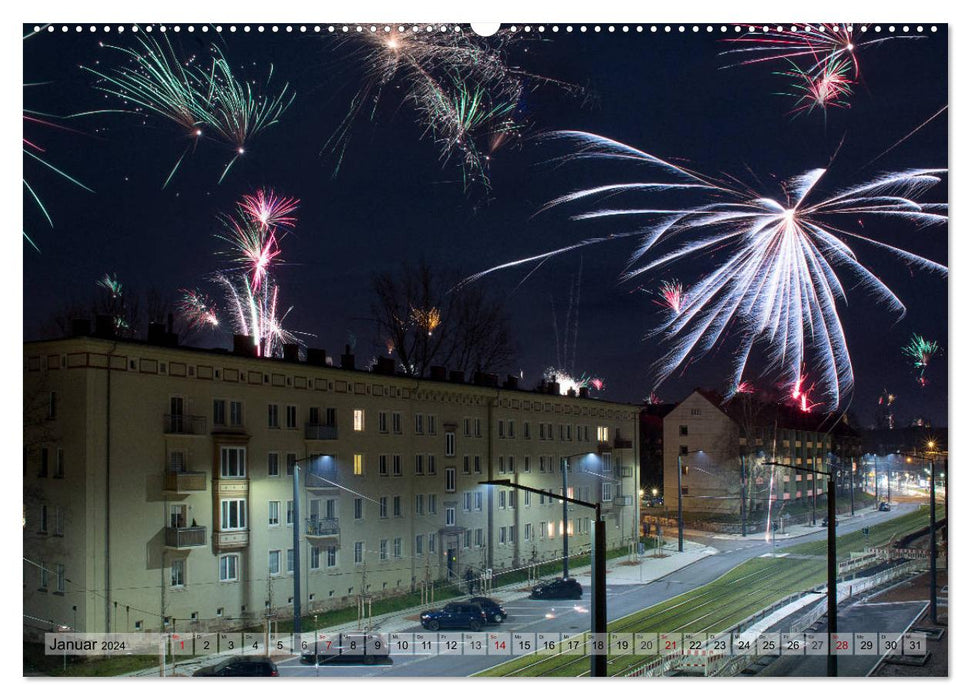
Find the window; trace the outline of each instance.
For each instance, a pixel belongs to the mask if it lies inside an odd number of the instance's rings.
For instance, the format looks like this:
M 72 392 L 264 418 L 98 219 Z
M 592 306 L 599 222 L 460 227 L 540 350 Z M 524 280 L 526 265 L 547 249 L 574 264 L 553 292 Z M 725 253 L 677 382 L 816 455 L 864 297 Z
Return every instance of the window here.
M 388 433 L 388 421 L 387 419 L 388 415 L 386 411 L 381 411 L 378 415 L 378 427 L 379 433 Z
M 65 593 L 65 582 L 66 578 L 65 571 L 65 566 L 62 564 L 56 564 L 56 587 L 55 591 L 59 593 Z
M 47 418 L 48 420 L 52 420 L 56 418 L 56 409 L 57 401 L 56 392 L 52 391 L 48 393 L 49 395 Z
M 294 500 L 286 500 L 286 522 L 287 526 L 292 526 L 294 521 Z
M 379 476 L 388 476 L 388 455 L 381 454 L 383 455 L 379 455 Z
M 379 560 L 383 561 L 387 560 L 388 556 L 388 539 L 382 539 L 379 543 Z
M 542 474 L 546 472 L 546 457 L 542 454 L 539 459 L 539 470 Z
M 40 469 L 37 476 L 43 478 L 48 476 L 49 451 L 47 447 L 41 447 L 41 462 Z
M 397 454 L 392 456 L 392 476 L 402 476 L 401 455 Z
M 402 558 L 402 537 L 396 537 L 393 541 L 393 555 L 396 560 Z
M 268 506 L 268 526 L 278 526 L 280 523 L 279 513 L 280 509 L 280 501 L 269 501 Z
M 701 414 L 701 409 L 699 408 L 694 408 L 690 409 L 690 415 L 695 416 L 700 416 Z
M 559 438 L 562 442 L 565 438 L 564 437 L 565 433 L 564 430 L 565 426 L 561 423 L 559 426 Z
M 684 445 L 680 445 L 679 448 L 679 454 L 685 457 L 688 453 L 688 446 Z
M 475 531 L 474 537 L 475 547 L 482 547 L 484 543 L 483 532 L 483 528 L 476 528 Z
M 62 448 L 57 448 L 56 453 L 56 461 L 55 465 L 54 478 L 64 478 L 64 452 Z
M 246 447 L 232 447 L 224 446 L 220 448 L 220 478 L 246 478 L 246 465 L 245 463 Z
M 267 456 L 267 473 L 269 477 L 279 477 L 280 474 L 279 469 L 279 453 L 275 452 L 270 452 Z
M 552 537 L 552 523 L 547 524 L 545 521 L 541 521 L 539 528 L 539 534 L 541 539 L 548 537 Z
M 572 425 L 568 424 L 565 426 L 566 436 L 566 440 L 570 441 L 571 439 L 572 441 Z
M 221 582 L 238 581 L 239 558 L 239 554 L 229 554 L 220 556 L 219 561 L 219 579 Z
M 528 456 L 524 456 L 523 467 L 523 472 L 527 472 L 526 473 L 530 472 L 530 456 L 526 455 Z
M 499 418 L 498 423 L 498 438 L 505 438 L 505 424 L 503 420 Z
M 540 422 L 539 427 L 539 439 L 542 440 L 546 440 L 545 424 Z
M 480 474 L 482 470 L 481 467 L 481 460 L 479 455 L 475 455 L 473 459 L 473 470 L 475 474 Z
M 49 584 L 49 570 L 47 569 L 46 562 L 41 561 L 40 564 L 40 588 L 46 590 Z
M 328 426 L 336 426 L 336 411 L 333 407 L 325 409 L 325 424 Z
M 533 528 L 531 523 L 525 523 L 524 528 L 523 541 L 531 541 L 533 533 Z
M 507 460 L 507 468 L 509 473 L 514 473 L 515 469 L 514 456 L 510 455 Z
M 515 436 L 514 425 L 514 421 L 510 419 L 507 423 L 507 433 L 509 438 L 514 438 Z
M 612 501 L 613 497 L 613 483 L 605 481 L 601 483 L 602 489 L 601 500 L 605 502 Z
M 477 511 L 481 511 L 482 509 L 483 500 L 481 491 L 477 490 L 474 494 L 474 509 Z
M 387 497 L 382 495 L 379 499 L 379 518 L 388 518 L 387 503 Z
M 268 558 L 268 571 L 271 576 L 280 575 L 280 550 L 270 550 Z
M 40 514 L 39 533 L 47 533 L 48 529 L 48 507 L 45 503 L 40 506 Z
M 432 515 L 437 513 L 437 494 L 429 494 L 427 498 L 428 512 L 431 516 Z
M 471 537 L 472 533 L 471 530 L 466 529 L 463 534 L 463 548 L 467 549 L 471 547 Z
M 474 418 L 474 433 L 476 438 L 482 437 L 481 424 L 481 420 L 478 418 Z
M 445 431 L 445 456 L 450 457 L 455 457 L 455 435 L 454 431 Z
M 416 494 L 415 499 L 415 515 L 420 516 L 424 515 L 424 494 Z
M 363 455 L 355 453 L 353 456 L 353 474 L 356 476 L 363 476 Z
M 610 437 L 610 431 L 609 427 L 603 426 L 598 426 L 597 431 L 597 442 L 608 442 Z
M 235 427 L 240 427 L 243 423 L 243 409 L 242 402 L 238 401 L 230 401 L 229 405 L 230 411 L 230 426 Z
M 430 414 L 426 416 L 426 421 L 427 431 L 429 435 L 433 435 L 437 434 L 437 430 L 436 419 L 435 415 Z
M 469 455 L 464 455 L 463 460 L 463 474 L 471 474 L 471 460 Z
M 506 491 L 502 490 L 504 491 L 499 491 L 498 498 L 498 509 L 506 509 Z
M 401 412 L 392 412 L 392 432 L 395 434 L 401 434 L 402 431 L 401 426 Z
M 309 408 L 308 413 L 308 423 L 312 425 L 320 425 L 320 408 L 316 406 Z
M 297 407 L 294 405 L 286 405 L 286 429 L 295 429 L 297 426 Z
M 454 467 L 445 468 L 445 491 L 450 493 L 456 491 L 456 472 Z
M 464 496 L 463 501 L 463 510 L 467 512 L 472 510 L 472 506 L 473 496 L 472 492 L 467 491 L 462 495 Z
M 415 555 L 422 555 L 423 553 L 424 535 L 417 535 L 415 542 Z
M 337 550 L 336 546 L 329 546 L 327 549 L 327 567 L 335 567 L 337 564 Z
M 353 430 L 356 432 L 360 432 L 364 430 L 364 409 L 354 409 L 353 414 Z
M 269 428 L 279 428 L 279 406 L 276 404 L 268 404 L 268 422 L 267 424 Z
M 420 454 L 415 454 L 415 475 L 424 475 L 424 456 Z
M 687 436 L 688 434 L 688 426 L 686 425 L 679 425 L 679 435 L 682 436 Z
M 428 553 L 435 553 L 436 549 L 436 533 L 428 533 Z
M 395 495 L 392 499 L 392 513 L 393 517 L 398 518 L 402 518 L 401 499 L 400 495 Z
M 529 423 L 524 421 L 523 426 L 523 438 L 528 439 L 530 439 L 530 432 Z
M 358 541 L 354 543 L 354 563 L 359 564 L 363 563 L 364 559 L 364 541 Z
M 455 526 L 455 507 L 446 507 L 445 512 L 445 526 Z
M 294 549 L 290 548 L 287 551 L 287 573 L 292 574 L 294 570 Z
M 531 492 L 527 491 L 523 493 L 523 506 L 528 508 L 531 504 Z
M 507 541 L 506 528 L 503 526 L 498 529 L 498 536 L 499 534 L 498 543 L 500 545 L 505 545 Z
M 363 498 L 354 498 L 354 519 L 359 520 L 363 518 Z
M 471 419 L 467 417 L 463 420 L 464 429 L 463 433 L 465 437 L 471 437 Z
M 222 399 L 213 399 L 213 424 L 216 426 L 222 426 L 226 424 L 226 401 Z
M 225 499 L 220 502 L 220 530 L 241 530 L 246 529 L 246 503 L 245 499 Z
M 424 434 L 424 418 L 423 414 L 415 414 L 415 433 L 419 435 Z
M 296 466 L 297 460 L 297 455 L 294 453 L 287 453 L 286 458 L 286 475 L 291 477 L 294 473 L 294 470 Z
M 500 474 L 505 474 L 505 460 L 503 456 L 497 456 L 497 469 Z
M 311 546 L 310 553 L 310 570 L 316 570 L 320 568 L 320 548 L 317 546 Z

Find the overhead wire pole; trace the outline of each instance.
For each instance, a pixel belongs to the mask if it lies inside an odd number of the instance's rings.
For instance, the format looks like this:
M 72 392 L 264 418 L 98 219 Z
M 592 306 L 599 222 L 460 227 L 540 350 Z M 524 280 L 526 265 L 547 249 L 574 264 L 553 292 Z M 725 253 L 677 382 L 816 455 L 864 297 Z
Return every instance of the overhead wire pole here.
M 600 503 L 591 503 L 562 495 L 557 495 L 551 491 L 534 488 L 515 483 L 508 479 L 479 481 L 479 484 L 512 488 L 538 494 L 593 509 L 595 513 L 593 540 L 591 608 L 591 633 L 598 635 L 605 635 L 601 639 L 606 639 L 607 627 L 606 600 L 606 546 L 605 523 L 602 518 Z M 591 677 L 607 677 L 607 653 L 600 654 L 591 654 Z
M 776 462 L 765 462 L 764 466 L 777 466 L 814 474 L 821 474 L 827 477 L 828 486 L 827 493 L 827 512 L 828 516 L 827 533 L 827 623 L 828 641 L 827 676 L 834 677 L 838 675 L 837 662 L 837 657 L 834 651 L 834 637 L 837 632 L 837 613 L 838 609 L 837 584 L 836 514 L 836 484 L 832 469 L 828 472 Z

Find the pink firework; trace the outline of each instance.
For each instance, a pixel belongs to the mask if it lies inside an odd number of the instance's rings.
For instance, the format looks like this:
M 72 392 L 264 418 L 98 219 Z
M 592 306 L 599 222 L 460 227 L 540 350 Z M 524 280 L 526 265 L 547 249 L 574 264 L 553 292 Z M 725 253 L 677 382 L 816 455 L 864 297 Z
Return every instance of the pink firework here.
M 745 394 L 754 394 L 754 386 L 748 381 L 746 380 L 739 383 L 736 388 L 736 393 Z
M 197 328 L 205 326 L 215 327 L 219 325 L 214 304 L 207 295 L 196 290 L 181 290 L 183 296 L 178 309 L 188 322 L 191 328 Z
M 817 70 L 805 71 L 795 67 L 784 75 L 794 79 L 793 88 L 795 92 L 793 96 L 797 98 L 793 112 L 811 112 L 816 109 L 826 110 L 831 107 L 848 108 L 850 103 L 846 100 L 852 95 L 853 81 L 850 77 L 852 63 L 847 59 L 833 58 Z
M 824 63 L 832 58 L 844 58 L 850 61 L 854 79 L 859 71 L 856 53 L 860 46 L 876 43 L 893 37 L 869 40 L 861 43 L 857 39 L 857 35 L 866 30 L 862 25 L 833 24 L 816 26 L 808 25 L 782 27 L 749 27 L 749 31 L 740 37 L 725 40 L 738 47 L 725 53 L 730 54 L 743 54 L 747 56 L 738 65 L 747 65 L 781 60 L 808 59 L 813 61 L 810 72 L 817 72 Z
M 680 281 L 675 280 L 670 282 L 667 281 L 663 282 L 658 292 L 660 299 L 655 303 L 670 309 L 676 314 L 680 313 L 687 302 L 687 296 Z
M 812 402 L 810 398 L 810 393 L 815 389 L 814 384 L 805 389 L 801 388 L 807 376 L 803 375 L 798 379 L 790 392 L 790 396 L 798 409 L 804 413 L 808 413 L 821 404 Z
M 271 230 L 264 230 L 258 226 L 245 223 L 241 225 L 233 219 L 227 218 L 226 222 L 229 235 L 219 236 L 230 243 L 237 255 L 236 260 L 245 265 L 250 270 L 251 284 L 254 291 L 258 291 L 267 276 L 270 264 L 278 257 L 281 251 L 275 233 Z
M 298 208 L 299 199 L 276 195 L 273 190 L 260 188 L 254 195 L 244 195 L 239 207 L 246 217 L 266 231 L 276 227 L 287 228 L 293 228 L 296 223 L 296 217 L 290 215 Z

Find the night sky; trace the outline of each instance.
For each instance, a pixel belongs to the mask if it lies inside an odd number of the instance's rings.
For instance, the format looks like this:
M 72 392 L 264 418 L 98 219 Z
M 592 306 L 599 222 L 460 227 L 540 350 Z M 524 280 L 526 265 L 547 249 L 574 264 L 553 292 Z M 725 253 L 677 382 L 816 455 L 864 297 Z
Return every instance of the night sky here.
M 610 231 L 601 223 L 569 221 L 569 210 L 538 213 L 544 203 L 580 186 L 622 181 L 631 171 L 612 164 L 555 166 L 549 162 L 567 149 L 531 140 L 498 150 L 491 162 L 492 192 L 464 191 L 456 162 L 440 162 L 439 151 L 395 89 L 387 90 L 373 121 L 357 119 L 338 175 L 332 153 L 321 150 L 346 113 L 363 75 L 358 62 L 332 35 L 187 32 L 171 36 L 180 55 L 205 55 L 212 40 L 219 42 L 235 70 L 262 83 L 273 62 L 272 88 L 288 81 L 297 98 L 278 123 L 257 136 L 222 183 L 216 183 L 232 152 L 223 143 L 205 139 L 185 160 L 166 189 L 161 185 L 188 143 L 176 125 L 158 118 L 108 113 L 57 121 L 78 133 L 28 125 L 25 135 L 45 146 L 47 160 L 95 190 L 87 193 L 26 160 L 25 175 L 55 220 L 52 229 L 25 193 L 24 228 L 42 250 L 24 249 L 24 338 L 50 337 L 50 318 L 69 301 L 85 302 L 96 295 L 95 281 L 110 272 L 133 290 L 157 289 L 175 298 L 180 288 L 200 287 L 221 302 L 221 294 L 207 279 L 220 266 L 217 217 L 242 196 L 264 186 L 301 200 L 296 231 L 286 237 L 276 274 L 289 329 L 314 334 L 304 342 L 336 356 L 353 337 L 360 359 L 383 352 L 370 312 L 371 275 L 419 260 L 469 273 Z M 729 173 L 772 196 L 782 196 L 775 182 L 833 162 L 820 188 L 830 193 L 888 170 L 947 166 L 947 113 L 871 164 L 874 158 L 947 104 L 947 34 L 944 26 L 923 40 L 892 40 L 860 52 L 861 80 L 848 108 L 793 117 L 782 64 L 734 67 L 719 34 L 546 32 L 542 42 L 526 41 L 508 53 L 509 62 L 528 71 L 586 87 L 587 100 L 535 82 L 520 108 L 532 124 L 530 135 L 558 128 L 597 133 L 708 174 Z M 550 260 L 520 285 L 530 266 L 503 271 L 482 280 L 507 297 L 517 343 L 518 359 L 508 370 L 532 386 L 556 359 L 552 307 L 558 309 L 561 334 L 572 282 L 583 262 L 575 370 L 605 378 L 605 399 L 639 403 L 652 391 L 651 363 L 662 353 L 656 339 L 645 336 L 663 312 L 638 286 L 654 291 L 663 279 L 695 280 L 707 269 L 704 258 L 629 282 L 618 282 L 634 243 L 624 238 Z M 883 251 L 853 243 L 859 258 L 899 296 L 909 311 L 900 321 L 845 276 L 850 304 L 840 310 L 857 379 L 851 408 L 865 426 L 872 423 L 877 397 L 885 387 L 896 394 L 898 423 L 923 415 L 939 426 L 947 423 L 948 279 L 909 267 Z M 92 86 L 95 78 L 80 65 L 109 69 L 123 58 L 97 42 L 134 46 L 132 34 L 55 32 L 24 41 L 24 84 L 25 108 L 60 116 L 120 106 Z M 724 388 L 733 344 L 730 336 L 712 353 L 659 387 L 660 398 L 679 401 L 693 386 Z M 942 263 L 948 262 L 948 229 L 868 222 L 865 233 Z M 928 387 L 922 388 L 901 349 L 913 332 L 938 341 L 945 351 L 927 370 Z M 231 347 L 228 325 L 196 342 L 204 347 Z M 927 194 L 926 201 L 948 201 L 944 185 Z

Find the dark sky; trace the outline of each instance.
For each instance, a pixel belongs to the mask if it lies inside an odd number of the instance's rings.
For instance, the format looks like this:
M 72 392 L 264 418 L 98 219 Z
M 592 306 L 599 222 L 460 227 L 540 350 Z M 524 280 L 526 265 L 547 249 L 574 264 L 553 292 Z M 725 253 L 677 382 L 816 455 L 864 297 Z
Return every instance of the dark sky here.
M 535 215 L 545 202 L 585 184 L 606 184 L 635 173 L 614 164 L 552 166 L 548 160 L 567 151 L 528 140 L 519 148 L 500 148 L 491 161 L 492 193 L 464 192 L 455 162 L 443 162 L 399 90 L 387 89 L 373 122 L 358 118 L 338 176 L 331 153 L 320 150 L 342 120 L 362 77 L 358 62 L 330 35 L 223 33 L 219 40 L 232 65 L 248 78 L 263 81 L 272 61 L 274 87 L 288 81 L 297 98 L 278 124 L 259 134 L 221 184 L 216 183 L 231 154 L 226 145 L 206 139 L 187 157 L 166 189 L 161 184 L 188 144 L 177 125 L 163 120 L 111 113 L 58 121 L 80 133 L 27 125 L 25 135 L 46 148 L 45 158 L 95 191 L 85 192 L 29 161 L 24 174 L 51 212 L 53 229 L 25 194 L 25 228 L 42 250 L 24 252 L 24 333 L 27 340 L 48 336 L 50 317 L 69 302 L 93 298 L 96 281 L 109 271 L 132 290 L 155 288 L 175 297 L 179 288 L 200 287 L 221 298 L 206 278 L 220 266 L 217 218 L 244 194 L 264 185 L 301 200 L 296 231 L 285 239 L 277 273 L 283 307 L 293 305 L 286 327 L 316 335 L 306 342 L 336 355 L 352 335 L 362 358 L 379 352 L 369 310 L 371 275 L 419 260 L 469 273 L 610 231 L 603 224 L 570 221 L 567 209 Z M 730 174 L 774 197 L 782 194 L 774 183 L 833 162 L 820 188 L 830 193 L 888 170 L 947 166 L 947 113 L 872 164 L 871 160 L 947 104 L 947 34 L 942 26 L 925 40 L 892 40 L 860 51 L 861 78 L 848 108 L 792 117 L 783 64 L 734 67 L 718 34 L 550 33 L 508 51 L 510 65 L 587 87 L 587 100 L 536 83 L 520 107 L 533 130 L 574 129 L 600 134 L 708 174 Z M 561 333 L 573 279 L 583 263 L 575 371 L 605 377 L 607 399 L 638 402 L 652 390 L 650 367 L 661 351 L 656 339 L 644 336 L 661 318 L 661 309 L 635 287 L 656 289 L 662 279 L 697 280 L 709 262 L 701 258 L 631 282 L 618 281 L 634 243 L 628 238 L 550 260 L 520 286 L 528 266 L 498 273 L 482 281 L 507 297 L 518 346 L 518 360 L 509 370 L 532 384 L 556 358 L 551 305 L 557 307 Z M 883 387 L 897 394 L 898 421 L 921 415 L 942 426 L 947 420 L 947 279 L 908 267 L 883 251 L 853 243 L 860 260 L 896 292 L 909 311 L 900 321 L 845 275 L 850 304 L 840 310 L 857 379 L 851 409 L 868 425 Z M 92 87 L 93 79 L 80 65 L 109 69 L 122 61 L 121 53 L 100 47 L 98 41 L 133 47 L 133 36 L 55 32 L 24 41 L 24 79 L 25 107 L 58 116 L 120 106 Z M 724 388 L 733 337 L 660 387 L 661 398 L 679 401 L 693 386 Z M 947 262 L 947 230 L 867 222 L 865 233 L 943 263 Z M 914 332 L 939 342 L 944 350 L 927 371 L 928 387 L 921 388 L 900 349 Z M 204 54 L 215 35 L 183 32 L 173 39 L 179 55 Z M 201 339 L 201 345 L 229 347 L 231 339 L 227 330 Z M 927 197 L 947 201 L 943 185 Z

